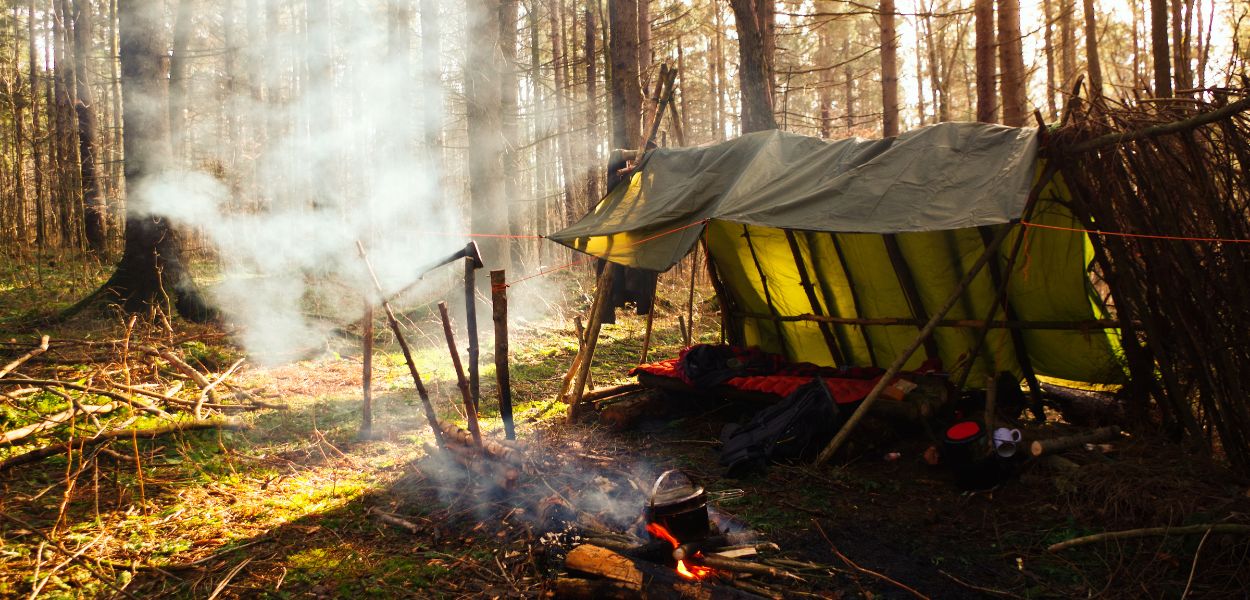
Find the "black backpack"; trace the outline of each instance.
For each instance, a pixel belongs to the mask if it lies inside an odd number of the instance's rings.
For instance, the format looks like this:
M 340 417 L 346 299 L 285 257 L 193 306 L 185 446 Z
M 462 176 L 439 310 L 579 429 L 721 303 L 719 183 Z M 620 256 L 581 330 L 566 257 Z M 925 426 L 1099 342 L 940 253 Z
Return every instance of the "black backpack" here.
M 819 451 L 833 436 L 845 420 L 844 412 L 835 401 L 821 378 L 816 377 L 810 383 L 801 386 L 779 403 L 759 411 L 747 423 L 740 425 L 731 423 L 725 426 L 720 435 L 723 446 L 719 462 L 728 468 L 728 477 L 739 477 L 766 466 L 769 462 L 801 458 Z

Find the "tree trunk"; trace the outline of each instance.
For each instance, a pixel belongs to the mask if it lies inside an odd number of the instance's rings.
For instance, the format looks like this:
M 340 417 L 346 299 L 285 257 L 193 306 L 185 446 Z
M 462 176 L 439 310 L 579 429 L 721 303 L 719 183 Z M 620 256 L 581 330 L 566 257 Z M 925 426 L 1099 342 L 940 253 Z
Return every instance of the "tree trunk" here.
M 518 22 L 518 0 L 500 0 L 499 5 L 499 23 L 500 47 L 503 53 L 500 74 L 501 127 L 503 147 L 501 155 L 503 167 L 503 197 L 506 204 L 508 229 L 511 234 L 518 235 L 523 232 L 522 211 L 515 199 L 520 198 L 519 187 L 519 160 L 517 152 L 520 145 L 517 121 L 518 69 L 517 52 Z M 513 243 L 508 245 L 510 266 L 505 262 L 499 268 L 520 269 L 522 245 Z
M 1003 107 L 1002 116 L 1004 125 L 1017 127 L 1025 125 L 1028 107 L 1026 87 L 1027 79 L 1022 53 L 1022 41 L 1020 29 L 1020 9 L 1019 0 L 998 0 L 998 50 L 1001 73 L 1001 84 Z
M 169 113 L 171 146 L 175 157 L 179 159 L 184 158 L 186 145 L 185 130 L 187 95 L 187 54 L 192 30 L 195 0 L 179 0 L 174 26 L 173 51 L 170 58 L 169 95 Z
M 114 220 L 121 220 L 119 201 L 123 179 L 122 126 L 122 95 L 118 55 L 117 0 L 110 0 L 109 21 L 109 40 L 110 54 L 109 59 L 111 79 L 111 109 L 110 114 L 112 123 L 109 148 L 109 189 L 113 202 Z
M 92 25 L 91 4 L 89 0 L 74 0 L 74 45 L 77 98 L 75 109 L 77 113 L 81 186 L 83 195 L 85 236 L 89 249 L 102 257 L 106 251 L 107 209 L 97 176 L 96 164 L 97 142 L 97 122 L 87 54 L 92 45 Z
M 773 58 L 771 49 L 773 44 L 772 2 L 768 0 L 729 0 L 735 16 L 738 37 L 740 62 L 739 69 L 741 104 L 742 134 L 778 128 L 773 111 Z
M 817 29 L 818 43 L 818 64 L 823 67 L 819 74 L 818 100 L 819 104 L 819 133 L 821 138 L 828 139 L 832 137 L 833 123 L 833 117 L 832 110 L 833 106 L 832 91 L 834 71 L 831 34 L 832 22 L 826 22 L 819 25 Z
M 123 112 L 125 167 L 128 195 L 124 251 L 116 270 L 98 294 L 108 301 L 118 299 L 125 309 L 132 312 L 146 312 L 156 307 L 167 309 L 172 304 L 179 314 L 191 320 L 202 321 L 212 318 L 212 312 L 204 303 L 182 260 L 179 237 L 167 220 L 148 211 L 151 200 L 147 197 L 170 167 L 169 124 L 165 100 L 168 84 L 165 58 L 170 50 L 162 40 L 165 20 L 162 7 L 143 0 L 119 0 L 120 53 L 124 100 Z
M 601 162 L 596 149 L 598 141 L 597 109 L 596 36 L 596 27 L 593 13 L 587 8 L 584 12 L 585 28 L 584 37 L 585 71 L 586 85 L 585 108 L 586 133 L 585 139 L 587 167 L 586 184 L 586 192 L 587 202 L 593 205 L 599 198 L 599 187 L 598 182 Z
M 855 92 L 855 82 L 853 66 L 849 59 L 850 49 L 850 35 L 848 34 L 843 40 L 841 56 L 847 61 L 844 67 L 845 94 L 844 101 L 844 123 L 849 136 L 854 126 L 854 117 L 856 93 Z
M 637 28 L 638 44 L 637 55 L 638 69 L 643 86 L 643 95 L 646 96 L 650 87 L 649 72 L 653 59 L 653 54 L 651 40 L 650 0 L 635 0 L 637 4 L 637 14 L 638 24 Z
M 896 137 L 899 132 L 898 69 L 897 62 L 898 39 L 895 28 L 895 0 L 881 0 L 879 6 L 881 59 L 881 80 L 883 115 L 883 137 Z
M 1070 94 L 1076 75 L 1076 34 L 1074 22 L 1075 0 L 1059 0 L 1060 12 L 1059 16 L 1060 34 L 1061 65 L 1059 86 L 1062 94 Z
M 1098 98 L 1102 97 L 1103 82 L 1098 47 L 1098 36 L 1094 0 L 1083 0 L 1086 41 L 1086 52 L 1089 87 L 1091 98 Z
M 714 26 L 712 34 L 713 38 L 714 83 L 715 101 L 713 120 L 713 139 L 717 141 L 724 141 L 726 126 L 725 120 L 726 112 L 725 100 L 726 88 L 726 79 L 724 49 L 723 19 L 719 1 L 712 4 Z
M 567 61 L 564 50 L 562 19 L 558 13 L 562 7 L 562 2 L 554 5 L 548 14 L 552 49 L 554 93 L 558 116 L 553 120 L 556 130 L 558 157 L 562 183 L 564 201 L 563 206 L 564 226 L 570 225 L 582 216 L 576 205 L 576 193 L 573 185 L 574 173 L 573 164 L 574 160 L 570 140 L 570 131 L 571 127 L 567 126 L 570 110 L 566 77 L 567 69 L 563 67 Z
M 635 0 L 609 0 L 609 21 L 611 34 L 609 44 L 609 55 L 611 63 L 611 99 L 613 124 L 612 139 L 613 148 L 625 149 L 641 147 L 641 119 L 642 99 L 637 60 L 638 53 L 637 8 Z
M 43 187 L 43 151 L 40 141 L 40 123 L 39 80 L 36 59 L 35 27 L 36 11 L 35 0 L 28 0 L 28 52 L 32 126 L 30 134 L 31 153 L 34 163 L 34 169 L 36 224 L 36 248 L 41 253 L 45 247 L 47 232 L 47 217 L 45 210 Z
M 1186 33 L 1186 6 L 1188 2 L 1184 0 L 1171 0 L 1171 23 L 1174 90 L 1182 90 L 1192 87 L 1190 82 Z
M 443 104 L 441 70 L 441 21 L 438 12 L 439 3 L 435 0 L 420 0 L 419 7 L 420 12 L 423 96 L 429 105 L 428 110 L 423 111 L 422 132 L 430 179 L 434 182 L 436 187 L 441 187 L 442 167 L 442 122 Z
M 507 207 L 503 195 L 503 166 L 501 79 L 502 57 L 499 50 L 499 0 L 467 0 L 466 13 L 468 39 L 464 78 L 468 136 L 469 212 L 472 232 L 489 234 L 506 234 L 508 229 Z M 483 239 L 480 245 L 486 265 L 506 265 L 508 258 L 506 246 L 498 239 Z
M 22 83 L 21 67 L 18 58 L 20 54 L 20 38 L 17 34 L 20 21 L 18 4 L 13 4 L 12 14 L 14 34 L 13 39 L 13 58 L 14 82 L 9 86 L 8 94 L 13 115 L 14 135 L 13 149 L 14 153 L 14 191 L 13 198 L 15 210 L 16 247 L 24 252 L 29 241 L 28 224 L 26 218 L 28 200 L 24 173 L 25 167 L 24 148 L 25 144 L 24 111 L 28 102 Z M 34 98 L 33 92 L 28 98 Z
M 1171 72 L 1168 35 L 1168 5 L 1167 0 L 1150 0 L 1151 18 L 1151 35 L 1153 68 L 1156 97 L 1171 97 L 1173 93 L 1171 82 Z
M 64 9 L 65 0 L 52 0 L 53 6 L 48 15 L 52 23 L 56 117 L 54 144 L 56 160 L 52 172 L 57 175 L 58 210 L 60 218 L 62 247 L 69 248 L 75 246 L 79 239 L 80 224 L 77 218 L 76 206 L 80 199 L 73 168 L 80 166 L 77 155 L 77 148 L 73 141 L 76 136 L 76 120 L 71 89 L 74 68 L 66 50 L 67 41 L 68 11 Z
M 977 121 L 992 123 L 997 122 L 995 53 L 994 0 L 975 0 L 974 8 L 975 30 L 976 109 Z
M 1057 91 L 1053 29 L 1052 25 L 1054 0 L 1043 0 L 1044 36 L 1044 49 L 1046 73 L 1046 100 L 1049 119 L 1058 120 L 1058 105 L 1056 101 Z

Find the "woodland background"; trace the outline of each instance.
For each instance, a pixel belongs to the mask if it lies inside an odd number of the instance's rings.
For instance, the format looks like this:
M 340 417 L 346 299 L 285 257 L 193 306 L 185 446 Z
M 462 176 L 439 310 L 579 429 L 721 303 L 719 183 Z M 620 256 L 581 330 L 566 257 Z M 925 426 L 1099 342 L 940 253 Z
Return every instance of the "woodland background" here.
M 605 164 L 612 148 L 639 148 L 662 64 L 676 68 L 676 118 L 662 124 L 658 145 L 707 144 L 769 126 L 825 138 L 889 136 L 925 124 L 949 120 L 983 120 L 1016 126 L 1057 121 L 1080 76 L 1086 93 L 1122 98 L 1212 93 L 1241 77 L 1248 53 L 1243 25 L 1250 3 L 1233 1 L 983 0 L 848 1 L 482 0 L 449 3 L 432 0 L 180 0 L 6 0 L 0 23 L 4 51 L 0 60 L 0 239 L 11 257 L 67 250 L 105 257 L 120 250 L 126 211 L 123 132 L 124 26 L 128 13 L 146 13 L 136 35 L 150 35 L 159 74 L 143 94 L 167 97 L 168 149 L 174 167 L 211 175 L 230 190 L 220 213 L 322 205 L 328 193 L 342 212 L 365 201 L 363 164 L 402 147 L 419 172 L 425 213 L 439 212 L 451 230 L 520 235 L 547 233 L 579 217 L 604 190 Z M 549 263 L 547 246 L 518 244 L 513 259 Z M 318 143 L 316 132 L 360 121 L 363 114 L 371 124 Z M 486 244 L 502 260 L 503 244 Z

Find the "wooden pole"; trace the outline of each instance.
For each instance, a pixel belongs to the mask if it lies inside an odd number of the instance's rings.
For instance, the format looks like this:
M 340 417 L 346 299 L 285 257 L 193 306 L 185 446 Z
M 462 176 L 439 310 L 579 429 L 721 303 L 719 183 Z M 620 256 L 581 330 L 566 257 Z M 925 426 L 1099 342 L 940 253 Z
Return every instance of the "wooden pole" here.
M 993 375 L 986 378 L 986 395 L 984 421 L 985 434 L 989 452 L 993 453 L 995 451 L 994 428 L 997 397 L 997 390 L 996 379 Z
M 466 312 L 466 327 L 468 336 L 467 349 L 468 358 L 469 388 L 475 413 L 479 407 L 480 396 L 479 359 L 479 339 L 477 323 L 476 300 L 476 280 L 475 273 L 477 265 L 472 257 L 466 257 L 464 261 L 465 265 L 464 287 Z
M 838 432 L 833 439 L 819 454 L 816 463 L 820 465 L 828 461 L 844 443 L 884 390 L 912 356 L 932 334 L 938 324 L 957 303 L 966 289 L 985 266 L 1003 243 L 1013 227 L 1001 227 L 995 237 L 981 254 L 943 304 L 932 316 L 913 341 L 891 364 L 856 410 Z M 1055 172 L 1053 161 L 1031 190 L 1022 214 L 1029 214 L 1036 203 L 1041 190 L 1049 181 Z
M 655 298 L 657 293 L 653 292 L 652 298 L 651 307 L 647 315 L 643 345 L 639 364 L 647 364 L 649 352 L 652 339 L 654 315 L 656 308 Z
M 685 341 L 688 348 L 694 341 L 693 332 L 693 314 L 695 283 L 697 272 L 697 264 L 700 245 L 696 244 L 691 254 L 691 262 L 686 320 L 688 328 L 688 334 Z
M 510 379 L 507 289 L 505 270 L 494 270 L 490 274 L 492 297 L 492 318 L 494 325 L 495 344 L 494 352 L 501 418 L 503 422 L 506 438 L 512 440 L 516 438 L 514 428 Z
M 371 390 L 372 376 L 372 360 L 374 339 L 374 318 L 373 307 L 371 303 L 366 302 L 364 313 L 362 320 L 363 325 L 362 374 L 362 422 L 360 430 L 360 437 L 366 438 L 371 436 L 372 422 L 372 394 Z
M 390 327 L 398 342 L 422 404 L 423 410 L 430 426 L 437 444 L 440 449 L 445 447 L 443 436 L 427 392 L 401 328 L 388 301 L 382 298 L 381 302 Z M 367 268 L 379 298 L 383 297 L 384 292 L 361 242 L 356 241 L 358 251 Z
M 590 369 L 602 323 L 601 315 L 608 291 L 612 283 L 614 270 L 610 264 L 606 264 L 598 279 L 595 299 L 592 304 L 582 350 L 579 354 L 579 359 L 574 362 L 576 370 L 567 399 L 569 403 L 568 419 L 571 421 L 576 418 L 579 404 L 590 374 Z
M 802 257 L 801 248 L 798 242 L 796 234 L 790 230 L 784 230 L 792 254 L 799 277 L 800 285 L 805 291 L 809 304 L 814 314 L 819 315 L 825 314 L 815 289 L 815 285 L 809 274 L 806 262 Z M 818 325 L 835 365 L 843 366 L 847 363 L 830 324 L 821 321 Z M 693 282 L 691 288 L 693 301 Z
M 1070 331 L 1093 331 L 1107 329 L 1117 329 L 1121 327 L 1121 321 L 1113 319 L 1102 319 L 1079 321 L 1030 321 L 998 320 L 988 321 L 977 319 L 943 319 L 938 321 L 937 327 L 976 329 L 987 327 L 993 329 L 1057 330 Z M 908 317 L 858 318 L 807 314 L 774 316 L 770 314 L 746 311 L 728 311 L 733 316 L 764 320 L 775 320 L 783 322 L 792 322 L 807 321 L 848 325 L 869 326 L 899 326 L 912 327 L 923 326 L 924 322 Z
M 477 447 L 481 447 L 481 438 L 476 409 L 470 389 L 469 382 L 466 378 L 457 349 L 446 302 L 439 302 L 438 307 L 448 347 L 465 408 L 469 431 L 472 435 L 474 443 Z

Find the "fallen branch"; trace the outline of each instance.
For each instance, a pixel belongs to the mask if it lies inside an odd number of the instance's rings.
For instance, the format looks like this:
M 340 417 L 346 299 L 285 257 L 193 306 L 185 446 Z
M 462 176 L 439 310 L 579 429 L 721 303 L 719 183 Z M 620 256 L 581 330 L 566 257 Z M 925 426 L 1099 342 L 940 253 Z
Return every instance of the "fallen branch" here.
M 0 462 L 0 472 L 16 466 L 32 463 L 54 455 L 66 452 L 72 448 L 80 450 L 119 438 L 137 438 L 150 439 L 174 433 L 208 429 L 241 430 L 251 429 L 249 424 L 231 419 L 202 419 L 182 422 L 154 428 L 123 429 L 100 432 L 95 437 L 72 440 L 73 446 L 66 443 L 58 443 L 21 454 Z
M 0 369 L 0 378 L 2 378 L 19 366 L 28 360 L 46 351 L 49 346 L 49 336 L 44 335 L 41 339 L 40 345 L 20 357 L 9 363 Z
M 102 405 L 84 405 L 72 406 L 68 409 L 49 417 L 43 421 L 20 428 L 8 431 L 0 434 L 0 444 L 10 444 L 35 434 L 51 429 L 68 421 L 78 412 L 86 414 L 102 414 L 110 412 L 118 406 L 115 402 Z
M 22 378 L 16 379 L 0 380 L 0 386 L 7 385 L 24 384 L 42 388 L 53 387 L 59 387 L 111 398 L 135 406 L 140 409 L 163 418 L 172 419 L 172 415 L 159 408 L 137 398 L 109 390 L 78 384 L 53 380 L 31 379 Z
M 1095 534 L 1074 538 L 1051 545 L 1046 549 L 1051 552 L 1055 552 L 1077 546 L 1100 542 L 1155 536 L 1206 534 L 1207 533 L 1236 534 L 1250 534 L 1250 524 L 1217 523 L 1212 524 L 1171 527 L 1161 527 L 1143 528 Z
M 366 515 L 370 515 L 385 523 L 402 528 L 414 534 L 418 533 L 422 529 L 418 525 L 400 517 L 378 510 L 375 506 L 366 511 Z

